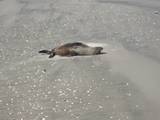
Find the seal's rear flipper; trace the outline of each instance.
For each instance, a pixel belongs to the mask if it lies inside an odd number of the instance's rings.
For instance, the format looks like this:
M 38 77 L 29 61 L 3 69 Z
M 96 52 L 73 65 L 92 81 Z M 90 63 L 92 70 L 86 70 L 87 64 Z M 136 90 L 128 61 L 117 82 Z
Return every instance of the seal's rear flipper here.
M 55 53 L 54 52 L 50 53 L 50 54 L 49 58 L 53 58 L 55 55 Z
M 43 50 L 39 51 L 39 53 L 51 54 L 51 51 L 47 50 Z

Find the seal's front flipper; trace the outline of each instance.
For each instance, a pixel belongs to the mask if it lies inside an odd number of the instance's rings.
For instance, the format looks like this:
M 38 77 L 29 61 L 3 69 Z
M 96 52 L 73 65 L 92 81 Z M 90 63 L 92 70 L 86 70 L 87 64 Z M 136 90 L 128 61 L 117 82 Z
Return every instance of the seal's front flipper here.
M 70 56 L 75 56 L 79 55 L 77 52 L 73 51 L 71 51 Z

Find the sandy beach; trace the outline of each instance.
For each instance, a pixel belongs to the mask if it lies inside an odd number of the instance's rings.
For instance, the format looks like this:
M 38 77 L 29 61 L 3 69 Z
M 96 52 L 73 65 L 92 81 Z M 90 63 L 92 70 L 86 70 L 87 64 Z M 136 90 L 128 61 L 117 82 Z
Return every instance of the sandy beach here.
M 0 120 L 159 120 L 160 118 L 160 45 L 160 1 L 158 0 L 94 0 L 0 0 Z M 91 46 L 101 46 L 106 54 L 90 56 L 86 56 L 64 57 L 56 56 L 50 59 L 47 55 L 42 55 L 37 52 L 43 49 L 51 49 L 59 45 L 70 42 L 76 42 L 78 41 L 82 42 Z

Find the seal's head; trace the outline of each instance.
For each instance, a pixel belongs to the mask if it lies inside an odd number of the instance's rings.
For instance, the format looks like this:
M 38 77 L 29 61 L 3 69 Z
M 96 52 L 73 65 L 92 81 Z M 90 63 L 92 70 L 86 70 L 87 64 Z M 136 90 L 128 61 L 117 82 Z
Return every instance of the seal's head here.
M 101 54 L 101 51 L 104 49 L 101 47 L 93 47 L 89 46 L 85 47 L 79 46 L 75 48 L 70 49 L 75 52 L 79 55 L 94 55 Z
M 101 54 L 101 51 L 104 49 L 101 47 L 94 47 L 95 49 L 95 54 Z

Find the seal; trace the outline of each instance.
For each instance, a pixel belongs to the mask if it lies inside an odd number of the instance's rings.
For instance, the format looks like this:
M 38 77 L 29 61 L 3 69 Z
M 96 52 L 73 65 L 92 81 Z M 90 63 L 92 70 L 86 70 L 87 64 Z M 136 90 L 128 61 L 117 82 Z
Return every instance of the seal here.
M 73 43 L 67 43 L 63 45 L 56 47 L 51 50 L 40 50 L 39 53 L 44 53 L 49 55 L 49 58 L 51 58 L 55 56 L 55 55 L 64 56 L 79 56 L 92 55 L 105 54 L 101 52 L 103 49 L 102 47 L 92 47 L 87 45 L 80 42 L 75 42 Z

